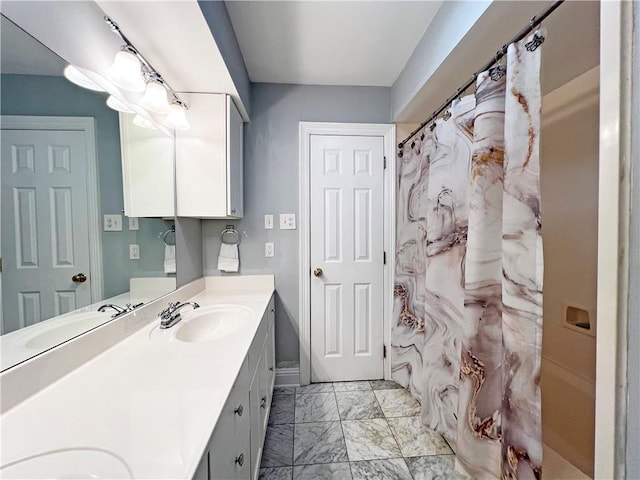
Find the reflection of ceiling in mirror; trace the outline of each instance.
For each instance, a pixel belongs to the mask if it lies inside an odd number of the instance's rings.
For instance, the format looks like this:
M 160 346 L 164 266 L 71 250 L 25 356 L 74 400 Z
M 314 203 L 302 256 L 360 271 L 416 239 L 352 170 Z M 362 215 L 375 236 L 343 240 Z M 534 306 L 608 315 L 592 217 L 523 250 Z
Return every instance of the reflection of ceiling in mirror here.
M 0 27 L 1 59 L 0 72 L 4 74 L 21 74 L 62 76 L 66 63 L 54 53 L 2 15 Z

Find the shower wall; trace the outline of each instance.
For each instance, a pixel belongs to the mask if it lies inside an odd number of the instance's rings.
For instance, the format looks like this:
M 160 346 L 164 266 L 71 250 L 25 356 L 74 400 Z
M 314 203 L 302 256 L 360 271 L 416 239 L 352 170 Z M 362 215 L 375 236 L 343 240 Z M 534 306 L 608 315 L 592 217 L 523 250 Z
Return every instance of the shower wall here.
M 599 112 L 598 82 L 599 70 L 595 68 L 545 96 L 543 100 L 541 147 L 541 182 L 544 250 L 545 254 L 545 284 L 542 376 L 542 406 L 544 442 L 587 474 L 593 475 L 594 441 L 595 361 L 597 246 Z M 567 306 L 573 306 L 589 313 L 590 330 L 568 325 L 565 316 Z

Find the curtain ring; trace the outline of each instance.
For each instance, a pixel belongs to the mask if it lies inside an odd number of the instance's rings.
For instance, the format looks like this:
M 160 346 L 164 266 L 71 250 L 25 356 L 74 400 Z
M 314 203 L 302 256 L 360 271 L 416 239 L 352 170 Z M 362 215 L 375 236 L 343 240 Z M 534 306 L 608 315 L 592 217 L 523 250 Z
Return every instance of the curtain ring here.
M 536 50 L 545 41 L 545 37 L 537 32 L 535 32 L 532 40 L 524 44 L 527 51 L 532 52 Z

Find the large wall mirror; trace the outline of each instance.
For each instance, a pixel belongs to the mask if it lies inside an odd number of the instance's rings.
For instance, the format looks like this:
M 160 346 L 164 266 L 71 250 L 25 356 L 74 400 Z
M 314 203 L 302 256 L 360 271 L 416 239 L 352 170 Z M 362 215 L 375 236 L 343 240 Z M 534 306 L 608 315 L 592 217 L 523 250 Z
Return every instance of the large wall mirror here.
M 129 218 L 132 199 L 136 199 L 136 179 L 146 178 L 146 184 L 153 183 L 154 176 L 173 178 L 174 145 L 172 136 L 161 132 L 145 133 L 129 117 L 106 106 L 107 93 L 87 90 L 72 83 L 62 75 L 68 61 L 64 51 L 36 40 L 27 27 L 6 14 L 3 7 L 0 54 L 1 118 L 1 292 L 1 371 L 9 368 L 111 320 L 121 306 L 143 304 L 176 289 L 175 241 L 173 209 Z M 141 155 L 139 142 L 151 137 L 157 159 L 153 170 L 141 171 L 125 161 L 127 156 Z M 174 195 L 172 179 L 165 194 L 172 208 Z M 91 44 L 94 40 L 75 37 L 74 42 Z M 50 29 L 64 29 L 51 18 Z M 102 13 L 92 4 L 96 15 Z M 46 8 L 55 8 L 53 1 Z

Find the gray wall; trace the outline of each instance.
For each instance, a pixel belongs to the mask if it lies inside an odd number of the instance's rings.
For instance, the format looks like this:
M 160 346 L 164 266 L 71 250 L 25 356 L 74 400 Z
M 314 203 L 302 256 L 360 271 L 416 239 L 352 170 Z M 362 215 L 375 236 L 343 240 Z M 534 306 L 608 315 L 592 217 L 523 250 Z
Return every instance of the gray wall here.
M 219 234 L 226 224 L 234 224 L 241 233 L 240 260 L 242 274 L 275 274 L 277 294 L 276 301 L 276 363 L 299 361 L 298 330 L 298 230 L 278 230 L 278 213 L 298 213 L 298 130 L 300 121 L 378 123 L 390 123 L 390 89 L 382 87 L 307 86 L 252 83 L 251 95 L 252 113 L 251 123 L 245 124 L 244 139 L 244 202 L 245 216 L 241 221 L 203 220 L 204 254 L 204 275 L 218 275 L 217 260 L 220 243 Z M 267 240 L 275 243 L 275 258 L 264 258 L 264 244 Z M 274 230 L 264 230 L 264 214 L 274 214 Z
M 629 307 L 628 344 L 628 401 L 627 424 L 626 475 L 626 479 L 640 479 L 640 324 L 640 4 L 634 3 L 634 18 L 635 28 L 633 54 L 634 60 L 633 74 L 632 125 L 632 187 L 631 202 L 632 200 L 630 252 L 630 284 Z
M 199 0 L 198 4 L 209 27 L 235 85 L 243 104 L 249 115 L 251 115 L 250 92 L 250 82 L 242 54 L 224 1 Z
M 180 287 L 192 281 L 203 276 L 203 240 L 201 220 L 192 218 L 176 217 L 176 248 L 177 276 L 177 286 Z
M 59 116 L 75 116 L 94 117 L 96 125 L 97 151 L 101 214 L 120 214 L 123 209 L 123 191 L 118 113 L 105 105 L 105 96 L 73 85 L 63 77 L 24 75 L 2 75 L 0 79 L 1 89 L 0 105 L 2 115 Z M 128 224 L 125 217 L 122 232 L 102 232 L 104 287 L 105 299 L 129 290 L 129 277 L 163 276 L 164 245 L 157 235 L 168 228 L 169 223 L 158 219 L 140 219 L 138 231 L 128 231 Z M 139 243 L 142 258 L 138 261 L 130 261 L 128 247 L 129 243 Z

